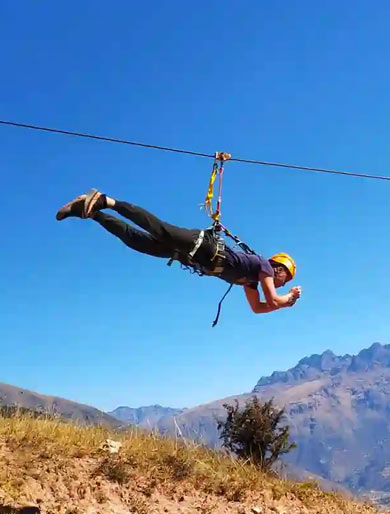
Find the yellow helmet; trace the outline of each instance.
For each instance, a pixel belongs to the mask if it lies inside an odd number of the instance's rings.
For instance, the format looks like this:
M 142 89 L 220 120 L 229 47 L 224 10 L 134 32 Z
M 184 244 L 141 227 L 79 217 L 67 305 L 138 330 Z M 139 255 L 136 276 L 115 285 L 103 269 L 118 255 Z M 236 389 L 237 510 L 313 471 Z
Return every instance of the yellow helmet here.
M 287 268 L 291 277 L 289 280 L 293 279 L 296 273 L 296 266 L 295 262 L 291 256 L 286 253 L 278 253 L 271 257 L 269 260 L 283 265 Z

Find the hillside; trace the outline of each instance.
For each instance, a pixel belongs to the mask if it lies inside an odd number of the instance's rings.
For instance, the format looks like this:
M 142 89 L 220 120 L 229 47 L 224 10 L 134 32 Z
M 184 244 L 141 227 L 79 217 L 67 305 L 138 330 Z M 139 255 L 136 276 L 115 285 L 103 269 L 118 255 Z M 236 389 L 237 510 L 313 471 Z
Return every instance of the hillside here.
M 171 420 L 166 420 L 158 425 L 163 433 L 175 434 L 177 425 L 184 436 L 201 440 L 214 447 L 219 443 L 215 419 L 224 416 L 223 402 L 232 403 L 236 398 L 241 404 L 254 394 L 263 400 L 273 397 L 278 405 L 286 407 L 287 420 L 291 427 L 291 438 L 298 442 L 298 448 L 290 454 L 288 461 L 299 468 L 306 470 L 355 491 L 377 491 L 376 496 L 384 498 L 390 489 L 390 345 L 375 344 L 354 356 L 337 357 L 329 351 L 303 359 L 293 368 L 285 372 L 276 372 L 259 380 L 252 393 L 227 398 L 191 409 L 176 417 L 175 423 Z
M 93 407 L 57 397 L 44 395 L 24 389 L 2 383 L 0 383 L 0 407 L 6 406 L 9 407 L 21 407 L 39 412 L 45 412 L 54 415 L 58 415 L 66 419 L 76 421 L 79 423 L 92 424 L 96 425 L 103 424 L 113 427 L 120 426 L 120 422 L 107 414 Z
M 189 443 L 181 444 L 176 440 L 166 440 L 151 434 L 133 431 L 119 434 L 97 427 L 81 427 L 57 420 L 39 419 L 20 416 L 6 419 L 0 417 L 0 511 L 4 514 L 18 513 L 23 514 L 66 514 L 164 514 L 341 514 L 380 514 L 373 507 L 347 499 L 335 494 L 324 493 L 311 483 L 294 483 L 261 473 L 253 467 L 207 449 Z M 99 448 L 107 438 L 115 439 L 123 445 L 118 454 L 109 454 Z

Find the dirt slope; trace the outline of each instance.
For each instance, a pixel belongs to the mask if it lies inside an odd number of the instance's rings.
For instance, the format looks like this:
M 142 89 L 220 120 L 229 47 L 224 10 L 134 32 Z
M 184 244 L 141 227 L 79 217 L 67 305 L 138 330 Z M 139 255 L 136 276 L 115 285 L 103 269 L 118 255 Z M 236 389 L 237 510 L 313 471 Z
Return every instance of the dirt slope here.
M 24 514 L 43 513 L 83 514 L 120 514 L 124 513 L 151 514 L 191 514 L 247 514 L 373 514 L 378 512 L 373 507 L 354 502 L 332 493 L 324 493 L 311 483 L 299 484 L 286 481 L 258 472 L 253 466 L 241 464 L 231 458 L 202 447 L 134 431 L 118 435 L 98 427 L 80 427 L 58 421 L 17 417 L 8 419 L 0 418 L 0 513 L 20 512 Z M 108 438 L 119 440 L 123 446 L 118 454 L 110 454 L 98 448 Z

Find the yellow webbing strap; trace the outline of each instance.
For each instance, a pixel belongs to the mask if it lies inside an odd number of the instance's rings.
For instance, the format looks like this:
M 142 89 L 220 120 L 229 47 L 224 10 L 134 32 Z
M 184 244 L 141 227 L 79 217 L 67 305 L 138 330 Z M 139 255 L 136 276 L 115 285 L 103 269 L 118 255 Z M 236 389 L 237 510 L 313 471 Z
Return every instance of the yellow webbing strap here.
M 213 212 L 212 202 L 214 194 L 214 183 L 218 174 L 222 172 L 219 170 L 223 170 L 223 162 L 228 160 L 231 158 L 231 154 L 224 152 L 215 152 L 215 158 L 209 182 L 207 193 L 204 204 L 204 207 L 209 216 L 217 222 L 221 221 L 220 220 L 220 212 L 217 205 L 217 212 Z M 219 169 L 218 163 L 220 163 L 221 168 Z M 220 176 L 220 180 L 222 180 L 222 176 Z
M 218 165 L 217 161 L 215 161 L 213 167 L 209 182 L 207 194 L 205 199 L 204 206 L 206 211 L 210 217 L 213 217 L 213 210 L 212 203 L 214 192 L 214 183 L 218 173 Z

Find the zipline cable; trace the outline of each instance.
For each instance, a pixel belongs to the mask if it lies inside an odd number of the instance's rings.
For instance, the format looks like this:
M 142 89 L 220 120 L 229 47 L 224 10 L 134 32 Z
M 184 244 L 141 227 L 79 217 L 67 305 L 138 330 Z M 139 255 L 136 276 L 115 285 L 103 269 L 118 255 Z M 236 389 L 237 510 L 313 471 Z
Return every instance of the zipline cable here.
M 0 120 L 0 124 L 10 126 L 25 128 L 34 130 L 67 135 L 103 141 L 108 142 L 124 144 L 146 148 L 154 149 L 158 150 L 215 159 L 215 154 L 210 154 L 199 152 L 168 147 L 143 143 L 91 134 L 46 127 L 4 120 Z M 349 176 L 361 178 L 390 181 L 390 176 L 377 175 L 365 173 L 353 172 L 323 168 L 305 166 L 283 163 L 237 158 L 232 157 L 230 161 L 257 165 L 268 166 L 298 170 Z
M 214 158 L 214 155 L 207 154 L 186 150 L 178 149 L 155 145 L 114 138 L 113 138 L 91 134 L 77 132 L 59 129 L 45 127 L 27 124 L 2 120 L 0 120 L 0 124 L 31 129 L 36 130 L 73 136 L 92 139 L 109 142 L 124 144 L 166 151 L 199 156 L 201 157 Z

